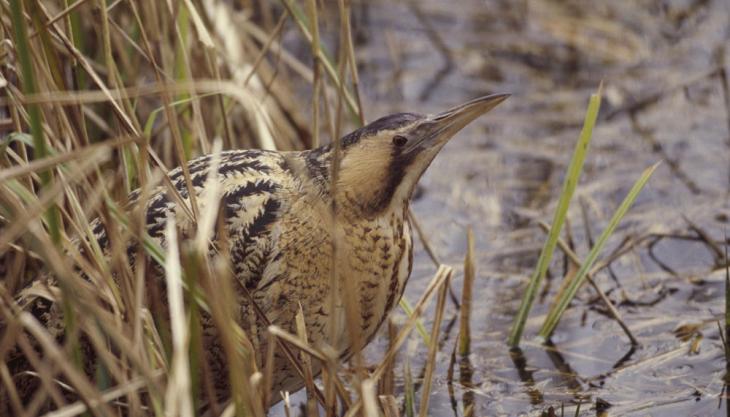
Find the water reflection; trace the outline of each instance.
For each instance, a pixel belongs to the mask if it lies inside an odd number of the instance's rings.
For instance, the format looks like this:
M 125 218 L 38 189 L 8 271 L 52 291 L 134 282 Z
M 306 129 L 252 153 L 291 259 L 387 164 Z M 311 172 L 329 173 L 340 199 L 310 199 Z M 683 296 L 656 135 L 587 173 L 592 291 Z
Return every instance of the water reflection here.
M 555 367 L 559 372 L 560 377 L 565 383 L 569 390 L 574 394 L 575 398 L 579 400 L 585 398 L 579 395 L 579 393 L 582 389 L 582 385 L 577 374 L 571 367 L 557 348 L 550 340 L 545 342 L 545 351 L 548 357 Z
M 628 351 L 618 360 L 614 363 L 610 371 L 598 375 L 592 378 L 590 378 L 589 383 L 592 387 L 598 387 L 602 386 L 607 378 L 615 371 L 620 369 L 627 364 L 636 352 L 637 350 L 637 346 L 631 345 Z
M 619 369 L 629 361 L 636 351 L 637 349 L 636 345 L 631 345 L 631 346 L 624 356 L 621 357 L 612 367 L 614 370 Z
M 462 403 L 464 408 L 463 417 L 471 417 L 474 415 L 475 401 L 475 397 L 473 389 L 474 387 L 472 381 L 474 370 L 468 355 L 465 355 L 461 357 L 459 365 L 459 381 L 464 390 L 462 398 Z
M 536 405 L 543 403 L 544 398 L 542 392 L 535 388 L 534 369 L 528 369 L 527 361 L 522 349 L 517 347 L 510 349 L 510 357 L 518 373 L 519 378 L 523 382 L 531 404 Z

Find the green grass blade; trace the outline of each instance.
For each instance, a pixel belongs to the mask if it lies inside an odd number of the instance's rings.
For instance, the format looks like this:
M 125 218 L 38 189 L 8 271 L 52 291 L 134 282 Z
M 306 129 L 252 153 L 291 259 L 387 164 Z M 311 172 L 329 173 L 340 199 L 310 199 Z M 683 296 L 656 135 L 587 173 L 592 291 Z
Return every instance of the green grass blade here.
M 562 315 L 581 286 L 603 247 L 622 219 L 628 211 L 637 197 L 660 163 L 660 161 L 644 171 L 641 176 L 635 183 L 621 204 L 612 217 L 609 223 L 600 236 L 582 264 L 581 267 L 564 291 L 552 306 L 539 333 L 540 337 L 547 338 L 551 335 L 558 323 Z
M 36 0 L 27 2 L 28 13 L 36 33 L 36 38 L 40 46 L 37 50 L 38 55 L 42 56 L 43 64 L 46 68 L 48 75 L 50 85 L 60 90 L 67 89 L 63 77 L 62 78 L 63 71 L 60 58 L 53 44 L 50 32 L 42 16 L 42 10 L 40 7 L 40 0 Z
M 416 320 L 416 329 L 423 339 L 426 346 L 430 345 L 430 335 L 428 331 L 425 327 L 420 317 Z M 401 297 L 399 305 L 404 312 L 409 317 L 413 315 L 413 308 L 405 297 Z
M 148 117 L 145 122 L 143 130 L 144 134 L 148 137 L 151 137 L 158 117 L 164 110 L 164 105 L 156 108 L 150 112 Z M 184 98 L 170 102 L 170 106 L 174 108 L 175 107 L 180 106 L 191 103 L 195 100 L 217 95 L 217 91 L 212 93 L 206 93 L 198 95 L 195 97 L 191 97 L 187 96 Z
M 346 88 L 341 88 L 344 81 L 340 79 L 333 60 L 328 54 L 324 46 L 320 42 L 318 52 L 320 61 L 327 74 L 332 80 L 338 90 L 342 89 L 347 107 L 353 120 L 357 126 L 361 126 L 359 115 L 361 112 L 357 104 L 350 91 Z M 310 42 L 312 41 L 312 34 L 310 30 L 310 23 L 301 7 L 291 0 L 281 0 L 282 4 L 287 8 L 305 38 Z
M 0 155 L 4 154 L 10 144 L 14 142 L 19 142 L 25 144 L 26 146 L 33 147 L 33 138 L 32 136 L 22 132 L 11 132 L 4 138 L 0 139 Z
M 4 185 L 10 190 L 26 204 L 34 204 L 39 202 L 37 196 L 24 185 L 15 179 L 7 180 Z
M 177 16 L 176 23 L 178 30 L 178 38 L 175 45 L 174 60 L 174 69 L 175 79 L 179 80 L 183 82 L 190 81 L 187 67 L 188 63 L 185 56 L 186 52 L 185 50 L 190 31 L 190 13 L 188 7 L 180 7 Z M 181 134 L 184 157 L 188 160 L 192 157 L 193 136 L 190 130 L 184 129 Z M 181 100 L 190 99 L 189 94 L 184 93 L 177 96 L 175 100 Z M 190 114 L 185 114 L 186 119 Z
M 554 216 L 550 232 L 538 260 L 537 266 L 530 280 L 510 333 L 508 342 L 511 347 L 518 346 L 523 332 L 526 321 L 539 288 L 550 264 L 556 244 L 567 214 L 569 204 L 579 180 L 586 154 L 589 147 L 600 106 L 601 98 L 601 87 L 599 87 L 598 93 L 591 95 L 582 130 L 574 151 L 563 185 L 563 189 Z
M 23 93 L 27 95 L 32 95 L 38 92 L 31 56 L 30 46 L 25 19 L 23 15 L 23 2 L 19 0 L 10 0 L 12 26 L 15 38 L 15 47 L 21 69 Z M 48 156 L 47 146 L 43 131 L 39 104 L 33 103 L 27 105 L 31 133 L 33 140 L 35 154 L 34 158 L 39 159 Z M 59 209 L 54 205 L 46 213 L 49 234 L 54 244 L 60 244 L 60 232 L 61 222 Z M 52 181 L 52 173 L 49 169 L 39 173 L 43 187 L 47 187 Z
M 74 47 L 83 53 L 86 51 L 84 33 L 81 18 L 81 14 L 76 10 L 70 12 L 67 18 L 67 22 L 71 36 L 70 37 Z M 76 84 L 76 88 L 80 90 L 85 90 L 87 87 L 86 77 L 83 71 L 76 68 L 77 64 L 74 67 L 74 73 Z M 64 4 L 67 9 L 71 5 L 71 0 L 64 0 Z

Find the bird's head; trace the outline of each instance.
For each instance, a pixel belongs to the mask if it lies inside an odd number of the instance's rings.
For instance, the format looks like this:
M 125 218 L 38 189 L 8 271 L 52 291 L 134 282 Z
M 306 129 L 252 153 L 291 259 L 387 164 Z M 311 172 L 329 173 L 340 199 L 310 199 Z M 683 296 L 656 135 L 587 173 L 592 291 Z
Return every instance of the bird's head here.
M 337 199 L 347 205 L 356 207 L 366 216 L 376 215 L 394 204 L 399 204 L 407 202 L 421 176 L 444 145 L 458 132 L 476 118 L 492 109 L 507 98 L 509 94 L 495 94 L 478 98 L 435 115 L 424 115 L 409 113 L 400 113 L 383 117 L 341 138 L 339 156 L 340 166 L 337 177 Z

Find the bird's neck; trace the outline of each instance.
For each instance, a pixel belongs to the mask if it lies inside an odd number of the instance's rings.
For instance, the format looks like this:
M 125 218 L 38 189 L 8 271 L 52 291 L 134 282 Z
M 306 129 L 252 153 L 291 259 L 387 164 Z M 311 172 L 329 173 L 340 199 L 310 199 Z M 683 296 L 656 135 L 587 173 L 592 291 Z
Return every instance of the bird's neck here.
M 330 201 L 339 213 L 358 216 L 365 219 L 372 219 L 395 212 L 400 213 L 407 209 L 411 193 L 410 189 L 392 180 L 390 172 L 377 172 L 365 166 L 354 166 L 345 162 L 339 165 L 337 169 L 333 169 L 335 150 L 330 145 L 302 153 L 309 176 L 323 199 Z M 336 181 L 333 187 L 333 177 Z

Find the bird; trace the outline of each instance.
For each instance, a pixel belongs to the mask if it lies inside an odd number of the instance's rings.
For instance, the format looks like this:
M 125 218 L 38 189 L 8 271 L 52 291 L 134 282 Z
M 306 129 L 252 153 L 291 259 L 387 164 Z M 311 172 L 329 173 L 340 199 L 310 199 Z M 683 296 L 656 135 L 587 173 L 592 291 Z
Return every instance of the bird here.
M 294 333 L 297 312 L 302 310 L 309 344 L 330 346 L 342 359 L 350 356 L 364 347 L 373 337 L 401 296 L 411 273 L 413 261 L 413 230 L 408 215 L 410 201 L 419 180 L 441 149 L 463 128 L 507 99 L 510 94 L 493 94 L 474 99 L 436 114 L 398 113 L 382 117 L 344 136 L 335 142 L 306 151 L 230 150 L 198 157 L 187 162 L 187 176 L 180 166 L 167 174 L 179 194 L 175 199 L 165 187 L 152 190 L 143 202 L 139 189 L 129 196 L 130 202 L 144 205 L 147 234 L 165 248 L 166 222 L 174 221 L 182 240 L 195 226 L 180 203 L 190 204 L 190 190 L 194 191 L 198 204 L 204 204 L 212 166 L 218 169 L 213 177 L 220 187 L 219 216 L 228 240 L 225 249 L 234 282 L 237 320 L 259 352 L 267 352 L 267 326 L 272 324 Z M 218 332 L 211 320 L 203 322 L 203 336 L 211 374 L 215 379 L 216 394 L 223 398 L 230 397 L 229 368 Z M 274 355 L 272 392 L 297 391 L 303 387 L 305 381 L 280 349 Z M 96 220 L 91 225 L 94 237 L 102 248 L 109 248 L 111 236 L 103 222 Z M 46 300 L 34 307 L 34 314 L 53 328 L 51 309 Z M 320 374 L 322 364 L 312 363 L 313 374 Z M 346 299 L 356 300 L 351 310 L 347 312 Z M 265 365 L 260 353 L 256 358 L 260 368 Z M 271 395 L 273 405 L 279 395 Z M 57 328 L 62 319 L 55 317 Z

